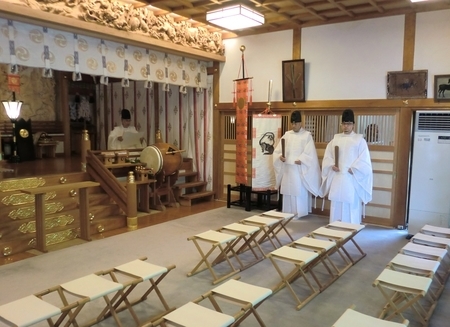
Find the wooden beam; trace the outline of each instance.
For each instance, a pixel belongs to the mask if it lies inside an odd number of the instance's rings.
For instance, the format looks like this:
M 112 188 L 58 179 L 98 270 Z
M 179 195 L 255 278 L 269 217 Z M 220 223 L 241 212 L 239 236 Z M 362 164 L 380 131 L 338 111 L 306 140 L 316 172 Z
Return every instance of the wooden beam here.
M 416 21 L 416 12 L 412 12 L 405 15 L 404 36 L 403 59 L 403 71 L 409 71 L 414 70 L 414 57 L 415 43 Z
M 302 32 L 301 28 L 297 28 L 293 29 L 293 42 L 292 59 L 301 59 L 301 32 Z

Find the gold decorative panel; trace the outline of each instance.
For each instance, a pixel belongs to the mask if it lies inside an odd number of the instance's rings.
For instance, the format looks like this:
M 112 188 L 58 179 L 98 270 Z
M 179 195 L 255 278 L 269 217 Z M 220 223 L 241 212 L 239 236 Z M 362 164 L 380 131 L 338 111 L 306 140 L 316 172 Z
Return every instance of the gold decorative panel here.
M 71 240 L 77 238 L 77 234 L 76 229 L 70 229 L 72 230 L 67 230 L 55 233 L 47 234 L 46 237 L 46 246 L 50 245 L 60 243 Z
M 0 182 L 0 191 L 3 192 L 14 191 L 22 189 L 35 188 L 45 185 L 46 181 L 42 178 L 32 177 L 34 178 L 29 178 L 14 180 L 5 180 Z
M 16 193 L 18 194 L 14 194 L 7 196 L 6 196 L 0 201 L 5 205 L 16 205 L 29 204 L 34 203 L 35 197 L 36 196 L 28 194 L 22 193 Z M 52 199 L 56 197 L 56 192 L 49 192 L 44 195 L 44 199 L 47 201 Z
M 8 216 L 12 219 L 15 220 L 26 219 L 35 217 L 35 207 L 33 206 L 27 206 L 29 207 L 24 207 L 16 209 L 11 211 Z M 54 202 L 52 203 L 46 203 L 45 206 L 44 210 L 44 214 L 48 215 L 49 214 L 53 214 L 59 212 L 64 209 L 64 207 L 63 203 L 59 202 Z
M 45 228 L 46 230 L 50 230 L 56 227 L 60 227 L 69 225 L 73 223 L 74 219 L 75 218 L 71 215 L 63 215 L 53 218 L 45 219 Z M 36 226 L 35 221 L 30 221 L 30 222 L 22 224 L 18 229 L 21 233 L 32 233 L 36 232 Z

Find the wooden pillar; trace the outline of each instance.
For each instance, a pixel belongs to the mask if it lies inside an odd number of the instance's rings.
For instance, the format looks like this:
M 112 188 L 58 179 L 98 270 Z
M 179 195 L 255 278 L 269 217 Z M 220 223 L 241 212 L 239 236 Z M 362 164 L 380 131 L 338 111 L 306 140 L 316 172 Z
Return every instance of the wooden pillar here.
M 137 221 L 137 200 L 136 191 L 137 191 L 134 174 L 130 171 L 128 175 L 127 188 L 127 227 L 129 231 L 136 230 L 138 226 Z M 146 200 L 149 201 L 149 199 Z
M 404 37 L 403 58 L 403 71 L 407 71 L 414 70 L 414 57 L 415 43 L 416 21 L 416 12 L 412 12 L 405 15 Z
M 293 60 L 300 59 L 301 59 L 301 28 L 297 28 L 293 29 L 293 45 L 292 58 Z
M 57 101 L 56 105 L 60 108 L 61 112 L 61 119 L 63 127 L 64 139 L 64 157 L 69 158 L 71 155 L 71 133 L 70 124 L 69 101 L 69 74 L 65 72 L 55 72 L 55 78 L 57 95 Z

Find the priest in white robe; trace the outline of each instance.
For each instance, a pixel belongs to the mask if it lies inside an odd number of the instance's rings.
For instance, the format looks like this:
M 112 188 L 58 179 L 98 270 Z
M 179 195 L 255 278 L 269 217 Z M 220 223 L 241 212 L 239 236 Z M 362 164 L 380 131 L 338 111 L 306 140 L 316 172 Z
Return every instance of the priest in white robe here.
M 362 134 L 356 134 L 353 130 L 355 120 L 353 110 L 347 109 L 343 111 L 341 127 L 343 132 L 335 135 L 333 139 L 329 142 L 326 148 L 322 164 L 322 174 L 321 197 L 327 196 L 331 202 L 330 213 L 330 222 L 339 221 L 357 224 L 361 224 L 364 205 L 371 201 L 372 197 L 373 175 L 371 160 L 369 150 L 366 142 Z
M 276 186 L 280 188 L 280 194 L 282 194 L 282 211 L 288 213 L 293 213 L 299 218 L 306 215 L 311 212 L 312 204 L 312 195 L 317 196 L 319 193 L 321 177 L 320 176 L 320 168 L 314 141 L 310 132 L 305 130 L 302 126 L 301 119 L 301 113 L 298 111 L 294 111 L 291 116 L 292 130 L 287 131 L 280 140 L 273 153 L 273 162 L 276 178 Z M 282 149 L 282 145 L 283 141 L 285 145 L 285 151 L 283 156 Z
M 136 135 L 140 138 L 135 142 L 130 142 L 130 140 L 124 139 L 128 136 L 132 136 L 139 133 L 134 126 L 131 126 L 131 112 L 127 109 L 123 109 L 121 112 L 121 125 L 115 127 L 110 133 L 108 137 L 108 150 L 116 150 L 134 148 L 145 148 L 147 145 L 145 139 L 142 135 Z

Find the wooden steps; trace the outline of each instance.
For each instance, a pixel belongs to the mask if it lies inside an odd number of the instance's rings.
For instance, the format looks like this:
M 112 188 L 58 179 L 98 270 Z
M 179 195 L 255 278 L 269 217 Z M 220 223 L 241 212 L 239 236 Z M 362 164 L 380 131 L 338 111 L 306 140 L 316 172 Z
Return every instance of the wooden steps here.
M 193 170 L 193 162 L 191 158 L 184 158 L 178 174 L 178 179 L 177 183 L 172 186 L 172 188 L 176 201 L 182 206 L 190 206 L 196 201 L 213 201 L 216 192 L 206 190 L 207 185 L 207 181 L 199 181 L 197 172 Z

